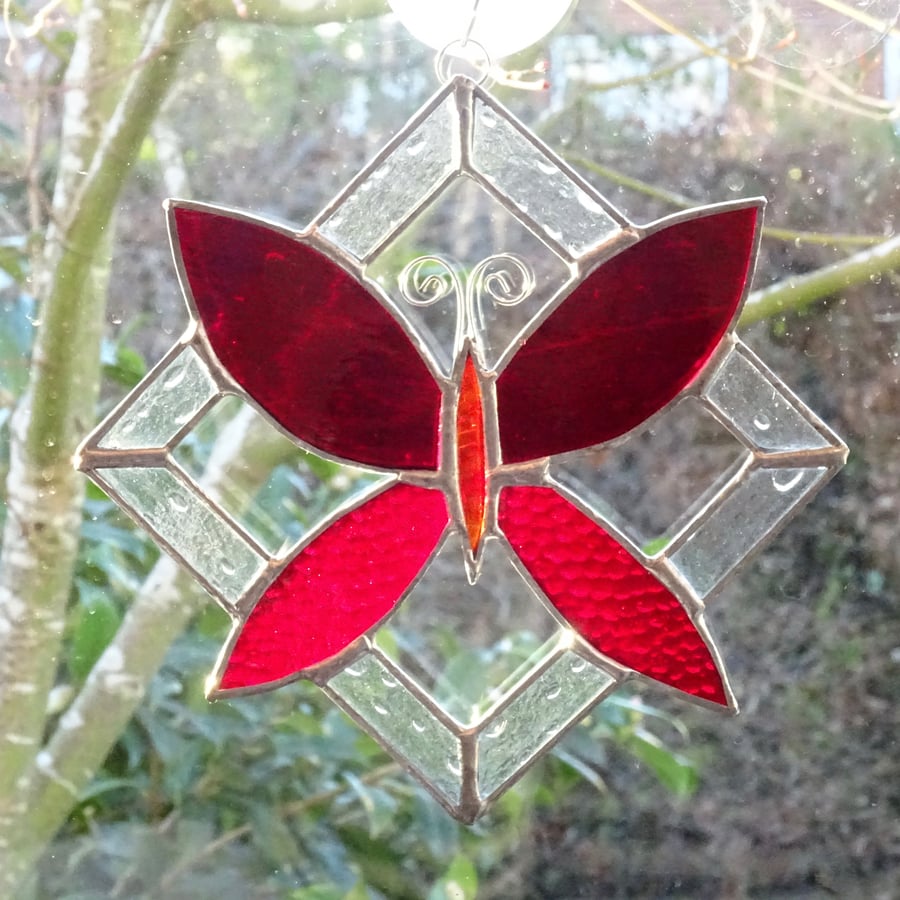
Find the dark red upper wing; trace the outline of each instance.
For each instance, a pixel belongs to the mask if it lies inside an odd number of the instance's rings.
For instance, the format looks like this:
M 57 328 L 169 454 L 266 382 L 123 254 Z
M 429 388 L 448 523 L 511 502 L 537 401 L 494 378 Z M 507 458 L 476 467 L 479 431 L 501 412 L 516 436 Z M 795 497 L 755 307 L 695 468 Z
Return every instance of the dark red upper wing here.
M 503 463 L 515 463 L 574 450 L 611 440 L 631 430 L 670 401 L 694 379 L 712 354 L 733 320 L 742 299 L 752 263 L 760 204 L 753 204 L 684 220 L 659 228 L 598 267 L 581 282 L 526 341 L 497 379 L 496 390 Z
M 265 224 L 192 205 L 175 205 L 172 214 L 182 261 L 198 315 L 215 354 L 233 379 L 267 412 L 288 431 L 311 446 L 338 457 L 363 464 L 392 469 L 437 469 L 441 391 L 413 344 L 389 312 L 359 281 L 310 245 Z

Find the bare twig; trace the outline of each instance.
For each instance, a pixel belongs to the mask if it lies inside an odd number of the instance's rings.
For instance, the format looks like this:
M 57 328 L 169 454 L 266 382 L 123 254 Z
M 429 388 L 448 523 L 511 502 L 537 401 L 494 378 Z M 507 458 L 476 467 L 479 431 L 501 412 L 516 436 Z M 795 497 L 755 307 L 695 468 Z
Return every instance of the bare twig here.
M 159 890 L 164 896 L 182 876 L 216 854 L 220 850 L 252 833 L 252 824 L 246 823 L 228 830 L 207 844 L 191 857 L 184 858 L 169 871 L 159 884 Z M 298 817 L 316 807 L 328 804 L 348 791 L 347 785 L 340 785 L 333 788 L 321 791 L 302 799 L 284 805 L 272 813 L 283 819 Z M 398 763 L 388 763 L 359 777 L 359 781 L 366 785 L 372 785 L 403 771 Z
M 566 160 L 623 187 L 683 209 L 695 207 L 698 202 L 682 195 L 653 185 L 578 155 L 572 154 L 563 154 Z M 882 235 L 862 235 L 826 232 L 814 232 L 769 226 L 765 226 L 762 232 L 765 237 L 792 243 L 801 243 L 829 246 L 875 246 L 885 241 Z
M 896 106 L 892 106 L 887 110 L 873 110 L 865 103 L 843 101 L 800 84 L 795 83 L 757 66 L 753 65 L 750 58 L 736 59 L 727 52 L 714 47 L 697 37 L 690 34 L 668 19 L 651 10 L 636 0 L 621 0 L 630 8 L 665 32 L 681 38 L 692 44 L 707 56 L 724 60 L 734 69 L 771 84 L 787 92 L 803 96 L 820 104 L 861 117 L 882 121 L 895 118 L 900 112 Z

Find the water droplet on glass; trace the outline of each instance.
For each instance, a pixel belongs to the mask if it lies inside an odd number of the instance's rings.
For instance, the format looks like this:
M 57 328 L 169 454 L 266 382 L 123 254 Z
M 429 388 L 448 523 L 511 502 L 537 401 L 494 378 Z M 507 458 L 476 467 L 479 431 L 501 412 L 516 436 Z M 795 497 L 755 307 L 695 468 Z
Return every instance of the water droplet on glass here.
M 507 720 L 503 719 L 494 725 L 490 730 L 485 733 L 485 737 L 493 739 L 499 737 L 505 730 L 507 726 Z
M 802 471 L 792 474 L 789 472 L 780 472 L 773 474 L 772 479 L 773 486 L 778 492 L 785 493 L 789 492 L 798 486 L 803 481 L 804 473 Z
M 587 666 L 586 660 L 580 659 L 571 665 L 571 672 L 575 673 L 579 673 L 585 670 Z
M 164 390 L 172 390 L 176 388 L 185 380 L 186 374 L 186 369 L 181 367 L 178 371 L 167 377 L 163 381 L 162 386 Z
M 123 321 L 122 315 L 118 314 L 112 314 L 110 318 L 111 324 L 116 325 L 121 325 Z
M 348 665 L 343 671 L 348 675 L 355 678 L 358 678 L 362 676 L 362 672 L 359 671 Z
M 754 417 L 753 422 L 754 427 L 761 431 L 767 431 L 771 426 L 771 419 L 765 414 L 761 413 Z
M 236 569 L 233 563 L 223 558 L 220 562 L 221 571 L 226 575 L 232 575 L 235 573 Z
M 427 142 L 423 137 L 414 143 L 408 143 L 405 149 L 408 155 L 413 156 L 419 155 L 427 146 Z
M 558 174 L 559 171 L 556 165 L 551 162 L 542 160 L 537 163 L 537 167 L 540 172 L 546 175 L 553 175 Z
M 425 730 L 425 726 L 414 720 L 412 720 L 412 726 L 414 730 L 418 733 L 423 733 Z
M 170 496 L 168 499 L 169 506 L 176 512 L 183 512 L 187 511 L 188 507 L 187 501 L 180 497 L 174 496 Z
M 735 192 L 742 191 L 745 186 L 745 179 L 738 173 L 730 173 L 725 180 L 726 187 L 730 190 Z
M 562 239 L 562 232 L 559 230 L 545 225 L 544 228 L 546 234 L 554 240 L 559 241 Z
M 384 707 L 376 703 L 373 703 L 373 709 L 380 715 L 384 716 L 388 715 L 388 710 Z
M 480 120 L 483 125 L 488 128 L 494 128 L 497 123 L 497 119 L 491 112 L 483 111 L 480 116 Z
M 394 688 L 398 687 L 398 682 L 392 678 L 385 676 L 381 679 L 384 686 L 388 688 Z
M 546 698 L 548 700 L 554 700 L 560 696 L 561 692 L 561 687 L 558 686 L 553 689 L 547 693 Z
M 449 760 L 447 763 L 447 769 L 455 776 L 460 778 L 462 770 L 461 764 L 455 760 Z
M 605 214 L 604 207 L 588 194 L 581 190 L 576 191 L 576 198 L 581 206 L 588 211 L 595 214 Z

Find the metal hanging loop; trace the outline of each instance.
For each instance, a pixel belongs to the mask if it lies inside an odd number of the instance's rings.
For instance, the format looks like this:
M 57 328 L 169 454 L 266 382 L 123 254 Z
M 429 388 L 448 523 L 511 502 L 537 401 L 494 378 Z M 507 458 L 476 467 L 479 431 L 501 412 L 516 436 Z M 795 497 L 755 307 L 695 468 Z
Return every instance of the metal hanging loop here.
M 442 84 L 447 84 L 456 74 L 471 74 L 468 72 L 453 71 L 454 61 L 467 63 L 475 74 L 469 76 L 479 85 L 485 84 L 491 76 L 493 64 L 487 51 L 479 42 L 467 37 L 462 39 L 456 39 L 448 43 L 440 50 L 435 59 L 435 72 L 438 79 Z

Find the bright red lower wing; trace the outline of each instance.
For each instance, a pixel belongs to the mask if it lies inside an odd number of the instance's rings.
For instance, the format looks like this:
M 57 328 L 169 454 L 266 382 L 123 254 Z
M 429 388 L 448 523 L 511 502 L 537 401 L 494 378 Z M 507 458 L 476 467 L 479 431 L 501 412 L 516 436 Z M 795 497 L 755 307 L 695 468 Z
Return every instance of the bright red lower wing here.
M 196 310 L 214 353 L 232 378 L 285 429 L 310 446 L 346 460 L 389 469 L 437 469 L 441 391 L 409 337 L 379 300 L 355 277 L 311 245 L 276 228 L 222 211 L 175 204 L 171 210 L 179 251 Z
M 397 484 L 342 517 L 301 551 L 288 564 L 262 596 L 243 625 L 220 680 L 219 690 L 245 689 L 292 678 L 338 654 L 390 613 L 430 556 L 450 518 L 442 491 Z
M 503 462 L 516 463 L 579 449 L 614 439 L 635 427 L 670 401 L 698 375 L 733 321 L 745 291 L 755 244 L 758 205 L 747 205 L 663 225 L 607 261 L 585 277 L 526 341 L 497 379 L 497 406 Z
M 721 675 L 707 645 L 677 598 L 605 531 L 550 487 L 513 487 L 502 490 L 499 509 L 499 523 L 513 549 L 546 597 L 585 640 L 606 656 L 631 669 L 700 698 L 726 706 L 728 702 Z

